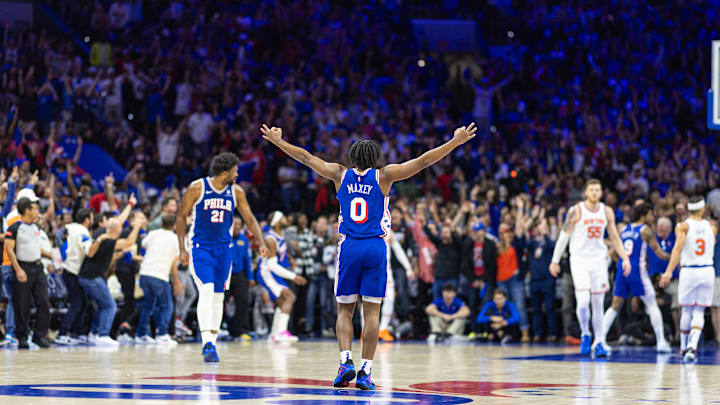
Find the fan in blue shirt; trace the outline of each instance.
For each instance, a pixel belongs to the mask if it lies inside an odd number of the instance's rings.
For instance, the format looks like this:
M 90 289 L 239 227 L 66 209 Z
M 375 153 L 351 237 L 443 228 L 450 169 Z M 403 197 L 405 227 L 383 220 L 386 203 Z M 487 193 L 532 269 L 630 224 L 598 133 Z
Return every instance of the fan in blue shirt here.
M 514 303 L 507 300 L 507 292 L 501 289 L 497 289 L 494 293 L 492 301 L 485 304 L 479 313 L 476 320 L 479 324 L 485 327 L 485 331 L 489 340 L 494 341 L 499 341 L 502 343 L 508 343 L 517 337 L 517 325 L 520 320 L 520 316 Z

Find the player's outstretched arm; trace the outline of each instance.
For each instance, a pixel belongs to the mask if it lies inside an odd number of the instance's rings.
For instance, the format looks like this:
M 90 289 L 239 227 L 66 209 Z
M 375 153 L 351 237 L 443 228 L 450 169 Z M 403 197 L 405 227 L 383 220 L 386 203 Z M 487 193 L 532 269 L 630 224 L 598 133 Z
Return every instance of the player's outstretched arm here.
M 267 236 L 264 239 L 265 243 L 268 247 L 269 254 L 268 255 L 268 259 L 263 261 L 263 265 L 267 267 L 270 271 L 279 276 L 286 279 L 291 280 L 297 284 L 302 285 L 306 285 L 306 279 L 296 274 L 292 271 L 282 266 L 278 263 L 278 259 L 276 255 L 277 250 L 277 246 L 274 238 Z
M 260 130 L 263 135 L 263 139 L 267 140 L 279 148 L 288 155 L 297 161 L 309 167 L 321 176 L 334 182 L 337 190 L 342 182 L 342 174 L 346 168 L 339 164 L 327 162 L 313 155 L 304 149 L 291 144 L 282 139 L 282 129 L 275 127 L 270 128 L 264 123 Z
M 268 248 L 262 236 L 262 232 L 256 219 L 247 201 L 245 193 L 240 186 L 234 184 L 233 189 L 237 203 L 237 208 L 253 236 L 257 235 L 257 239 L 259 244 L 259 249 L 261 256 L 268 257 L 269 253 Z
M 386 194 L 389 190 L 393 182 L 407 179 L 411 177 L 445 157 L 457 147 L 474 138 L 477 130 L 474 122 L 469 125 L 460 127 L 455 130 L 453 138 L 449 141 L 440 146 L 430 150 L 418 157 L 400 164 L 391 164 L 386 166 L 381 170 L 380 179 L 381 187 Z
M 650 247 L 656 255 L 662 260 L 669 260 L 670 255 L 663 250 L 658 243 L 654 233 L 649 226 L 645 226 L 641 231 L 641 235 L 643 239 Z
M 687 223 L 678 223 L 675 228 L 676 241 L 670 256 L 670 259 L 665 271 L 661 277 L 659 284 L 662 288 L 666 287 L 671 281 L 673 272 L 679 263 L 682 251 L 686 242 L 688 227 Z
M 201 196 L 201 182 L 193 182 L 188 188 L 186 192 L 182 197 L 176 220 L 176 231 L 178 239 L 179 249 L 180 253 L 179 257 L 180 263 L 186 266 L 189 264 L 189 256 L 185 246 L 185 241 L 187 226 L 187 217 L 189 216 L 193 206 Z

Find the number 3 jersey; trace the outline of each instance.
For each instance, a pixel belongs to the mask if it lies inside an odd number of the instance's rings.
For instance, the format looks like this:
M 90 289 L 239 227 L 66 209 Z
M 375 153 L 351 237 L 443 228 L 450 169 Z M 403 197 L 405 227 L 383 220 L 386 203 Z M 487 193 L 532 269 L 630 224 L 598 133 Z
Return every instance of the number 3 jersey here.
M 193 244 L 230 244 L 234 210 L 236 205 L 235 197 L 233 191 L 232 186 L 228 186 L 224 190 L 218 191 L 213 188 L 208 178 L 204 178 L 199 180 L 202 184 L 201 197 L 195 204 L 191 214 L 193 218 L 189 237 Z
M 584 201 L 576 205 L 579 211 L 580 217 L 575 224 L 570 236 L 569 247 L 571 258 L 584 260 L 589 259 L 606 259 L 608 255 L 608 249 L 604 242 L 604 237 L 607 221 L 604 204 L 598 203 L 598 209 L 595 211 L 591 211 L 586 207 Z
M 368 169 L 363 172 L 358 172 L 354 169 L 348 169 L 343 174 L 341 185 L 336 195 L 340 205 L 339 233 L 354 238 L 385 237 L 389 231 L 391 223 L 389 208 L 389 197 L 382 194 L 379 183 L 379 171 L 375 169 Z
M 688 217 L 685 222 L 688 226 L 686 242 L 681 253 L 680 263 L 683 268 L 690 267 L 712 267 L 714 258 L 715 235 L 709 222 L 705 220 L 698 221 Z

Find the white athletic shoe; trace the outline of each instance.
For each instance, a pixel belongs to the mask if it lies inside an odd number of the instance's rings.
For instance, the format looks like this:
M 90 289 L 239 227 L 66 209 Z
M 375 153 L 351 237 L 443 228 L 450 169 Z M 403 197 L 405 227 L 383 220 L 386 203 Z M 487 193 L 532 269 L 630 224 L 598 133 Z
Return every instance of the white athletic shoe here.
M 115 347 L 119 346 L 119 343 L 115 340 L 113 339 L 109 336 L 100 336 L 102 337 L 97 337 L 95 342 L 95 346 L 102 347 Z
M 152 345 L 156 344 L 156 341 L 150 336 L 145 335 L 147 336 L 136 336 L 134 340 L 134 341 L 136 345 Z
M 134 338 L 127 334 L 128 333 L 124 333 L 120 335 L 117 338 L 118 343 L 124 345 L 130 345 L 134 343 Z
M 177 346 L 178 342 L 170 337 L 170 336 L 166 334 L 164 335 L 159 336 L 155 339 L 155 343 L 159 345 L 168 346 Z
M 684 355 L 683 357 L 685 363 L 691 363 L 695 362 L 696 358 L 696 351 L 691 348 L 687 348 Z
M 657 343 L 656 348 L 657 352 L 660 353 L 671 353 L 672 349 L 669 343 L 665 340 L 662 340 Z
M 57 336 L 54 341 L 54 343 L 58 345 L 69 346 L 73 346 L 78 344 L 78 342 L 74 339 L 73 339 L 68 336 L 62 335 L 64 336 Z
M 87 343 L 90 345 L 94 345 L 97 343 L 98 335 L 95 334 L 91 332 L 91 333 L 88 334 L 87 339 Z
M 187 327 L 182 320 L 178 319 L 175 319 L 175 324 L 176 334 L 179 330 L 183 335 L 188 336 L 192 336 L 193 333 L 192 330 Z

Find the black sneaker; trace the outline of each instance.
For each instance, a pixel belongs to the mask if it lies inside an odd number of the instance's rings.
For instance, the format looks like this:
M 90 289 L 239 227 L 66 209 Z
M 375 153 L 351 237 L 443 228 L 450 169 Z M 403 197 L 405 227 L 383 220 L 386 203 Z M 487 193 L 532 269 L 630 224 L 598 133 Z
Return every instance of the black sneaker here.
M 27 339 L 21 339 L 23 340 L 18 339 L 18 349 L 29 349 L 30 347 L 28 342 Z
M 38 339 L 33 339 L 33 342 L 41 348 L 48 348 L 51 346 L 50 345 L 49 341 L 45 338 L 36 338 Z

